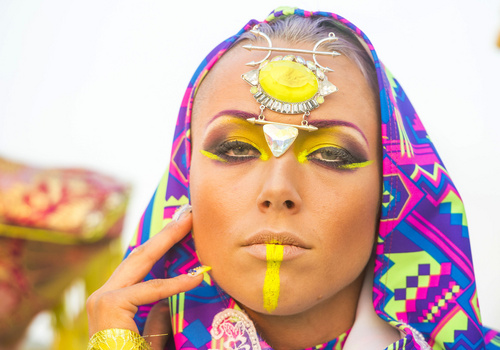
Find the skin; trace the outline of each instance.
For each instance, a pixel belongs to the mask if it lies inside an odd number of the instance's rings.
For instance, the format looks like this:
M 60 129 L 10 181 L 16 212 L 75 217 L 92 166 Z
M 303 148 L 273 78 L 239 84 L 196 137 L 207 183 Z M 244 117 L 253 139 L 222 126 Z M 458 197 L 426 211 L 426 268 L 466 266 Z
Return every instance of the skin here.
M 193 288 L 202 281 L 202 277 L 180 276 L 170 279 L 141 282 L 156 261 L 192 228 L 200 261 L 212 267 L 211 276 L 251 317 L 263 338 L 275 349 L 301 349 L 327 342 L 349 329 L 353 323 L 364 271 L 370 257 L 375 237 L 381 188 L 380 143 L 376 101 L 358 67 L 343 56 L 332 59 L 318 57 L 320 64 L 334 68 L 335 73 L 328 73 L 329 80 L 339 87 L 339 91 L 325 98 L 324 104 L 312 112 L 309 120 L 311 124 L 334 120 L 354 127 L 338 125 L 309 134 L 302 131 L 288 151 L 279 158 L 273 157 L 265 142 L 261 126 L 253 126 L 226 110 L 256 113 L 260 109 L 240 76 L 250 69 L 244 63 L 262 58 L 262 53 L 251 52 L 235 47 L 215 66 L 201 85 L 194 103 L 192 135 L 192 162 L 190 180 L 193 214 L 186 214 L 177 222 L 172 222 L 123 261 L 105 285 L 91 295 L 87 302 L 90 334 L 109 328 L 121 328 L 138 332 L 133 317 L 139 305 L 150 303 Z M 248 239 L 259 232 L 278 233 L 299 237 L 302 247 L 300 256 L 280 262 L 280 295 L 276 309 L 270 314 L 263 305 L 263 287 L 267 263 L 248 253 Z M 334 168 L 323 162 L 332 156 L 317 150 L 323 144 L 327 147 L 340 147 L 356 155 L 356 166 L 350 168 Z M 144 334 L 170 333 L 166 304 L 158 303 L 147 320 Z M 252 150 L 243 152 L 233 149 L 220 156 L 213 148 L 222 140 L 235 140 L 252 145 Z M 267 110 L 265 114 L 267 120 L 299 124 L 302 116 L 287 116 Z M 154 349 L 162 349 L 167 338 L 151 338 Z M 309 45 L 294 45 L 276 40 L 275 45 L 310 49 Z M 241 155 L 253 157 L 236 162 L 223 161 Z M 289 245 L 281 242 L 286 250 Z
M 339 87 L 339 92 L 326 97 L 324 104 L 312 112 L 309 121 L 313 123 L 335 120 L 355 127 L 339 125 L 311 133 L 301 131 L 293 146 L 281 157 L 264 159 L 258 150 L 267 147 L 260 126 L 244 125 L 247 135 L 238 124 L 244 123 L 232 111 L 237 110 L 247 113 L 259 113 L 258 105 L 249 92 L 249 86 L 241 80 L 241 75 L 249 70 L 245 63 L 262 58 L 262 53 L 249 51 L 236 47 L 223 57 L 202 83 L 194 103 L 192 135 L 192 161 L 190 182 L 193 211 L 193 231 L 198 254 L 203 264 L 212 266 L 211 274 L 218 284 L 241 305 L 254 321 L 265 340 L 276 349 L 293 349 L 310 347 L 332 340 L 352 326 L 364 271 L 373 247 L 377 224 L 381 185 L 379 128 L 375 98 L 357 66 L 344 56 L 334 58 L 319 58 L 320 64 L 334 67 L 335 73 L 328 73 L 329 80 Z M 274 233 L 283 231 L 301 238 L 305 251 L 299 257 L 280 263 L 280 295 L 277 307 L 270 315 L 264 308 L 262 291 L 267 263 L 249 254 L 246 248 L 248 238 L 262 231 Z M 351 169 L 333 169 L 322 163 L 326 154 L 317 153 L 305 159 L 303 154 L 321 144 L 339 146 L 359 156 L 367 164 Z M 217 145 L 228 139 L 255 144 L 256 150 L 244 150 L 243 154 L 250 157 L 236 162 L 222 161 L 242 155 L 240 150 L 229 150 L 223 155 L 217 155 Z M 265 110 L 267 120 L 299 125 L 302 115 L 289 116 Z M 276 41 L 275 46 L 294 47 L 293 44 Z M 207 151 L 224 160 L 206 156 Z M 308 49 L 308 45 L 295 47 Z

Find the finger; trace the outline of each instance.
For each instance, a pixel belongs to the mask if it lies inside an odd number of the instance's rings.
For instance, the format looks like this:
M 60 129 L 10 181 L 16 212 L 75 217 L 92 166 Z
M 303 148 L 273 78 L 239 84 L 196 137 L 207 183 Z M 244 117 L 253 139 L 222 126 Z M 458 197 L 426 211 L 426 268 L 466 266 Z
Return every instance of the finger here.
M 163 350 L 172 332 L 169 308 L 168 300 L 161 300 L 151 309 L 146 320 L 143 335 L 146 341 L 150 343 L 153 350 Z
M 178 221 L 172 221 L 156 235 L 140 246 L 134 249 L 130 255 L 120 264 L 102 288 L 105 291 L 117 289 L 132 285 L 141 281 L 149 272 L 153 266 L 169 249 L 183 238 L 192 228 L 192 214 L 188 213 Z
M 89 334 L 93 334 L 98 331 L 110 328 L 116 328 L 129 329 L 137 332 L 137 328 L 133 318 L 138 309 L 138 306 L 152 303 L 166 298 L 175 294 L 187 291 L 197 286 L 203 279 L 202 274 L 196 276 L 186 275 L 181 275 L 174 278 L 166 279 L 156 279 L 140 283 L 127 287 L 106 292 L 98 291 L 91 295 L 87 302 L 87 309 L 89 320 Z
M 183 275 L 167 279 L 153 279 L 145 282 L 139 283 L 109 293 L 115 293 L 119 299 L 126 301 L 135 307 L 152 303 L 166 298 L 176 294 L 190 290 L 194 288 L 201 283 L 203 279 L 203 274 L 197 276 Z

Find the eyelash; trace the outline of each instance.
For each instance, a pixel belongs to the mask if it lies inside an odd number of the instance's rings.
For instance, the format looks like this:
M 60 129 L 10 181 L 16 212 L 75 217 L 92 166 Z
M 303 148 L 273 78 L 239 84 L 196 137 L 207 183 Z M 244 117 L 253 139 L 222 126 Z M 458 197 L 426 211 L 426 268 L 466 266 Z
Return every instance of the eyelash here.
M 367 161 L 354 156 L 348 151 L 340 147 L 326 146 L 317 149 L 310 153 L 306 156 L 307 160 L 332 169 L 354 169 L 349 166 L 365 162 Z M 249 143 L 237 140 L 228 140 L 217 145 L 213 151 L 214 154 L 225 161 L 231 163 L 239 163 L 261 157 L 261 154 L 258 149 Z M 234 154 L 235 150 L 237 152 L 248 151 L 249 154 L 239 155 Z M 335 158 L 331 160 L 328 160 L 322 157 Z M 233 155 L 229 154 L 233 151 Z
M 329 146 L 320 148 L 312 152 L 307 155 L 307 159 L 320 165 L 336 169 L 348 169 L 350 165 L 364 162 L 365 160 L 356 157 L 346 150 L 342 148 Z M 331 160 L 321 159 L 314 156 L 319 155 L 329 153 L 328 157 L 333 157 L 336 158 Z
M 261 154 L 257 149 L 257 148 L 248 143 L 236 140 L 226 141 L 216 146 L 213 153 L 222 159 L 226 160 L 228 162 L 234 162 L 232 163 L 243 162 L 252 159 L 259 158 Z M 253 154 L 247 155 L 230 155 L 231 150 L 234 154 L 235 151 L 246 151 L 253 152 Z

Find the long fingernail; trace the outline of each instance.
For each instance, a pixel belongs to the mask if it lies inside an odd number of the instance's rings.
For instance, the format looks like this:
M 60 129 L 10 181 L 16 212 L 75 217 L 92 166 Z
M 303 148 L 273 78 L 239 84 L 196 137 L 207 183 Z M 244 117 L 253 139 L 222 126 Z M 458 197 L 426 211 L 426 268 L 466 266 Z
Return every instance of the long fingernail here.
M 172 218 L 173 221 L 179 221 L 189 213 L 192 211 L 192 208 L 190 204 L 184 204 L 176 210 Z
M 199 275 L 209 271 L 212 269 L 210 266 L 203 265 L 196 268 L 192 269 L 190 269 L 187 274 L 187 275 L 191 277 L 195 277 Z

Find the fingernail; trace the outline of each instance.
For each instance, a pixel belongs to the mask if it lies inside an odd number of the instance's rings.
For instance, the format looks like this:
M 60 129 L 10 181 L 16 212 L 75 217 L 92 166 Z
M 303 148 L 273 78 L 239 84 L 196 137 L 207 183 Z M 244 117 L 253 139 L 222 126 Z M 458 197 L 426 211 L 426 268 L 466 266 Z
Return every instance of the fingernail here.
M 192 208 L 190 204 L 184 204 L 177 209 L 172 217 L 172 220 L 175 221 L 179 221 L 189 213 L 192 211 Z
M 202 266 L 197 267 L 188 271 L 187 275 L 191 277 L 195 277 L 206 272 L 210 271 L 212 268 L 209 266 L 202 265 Z

